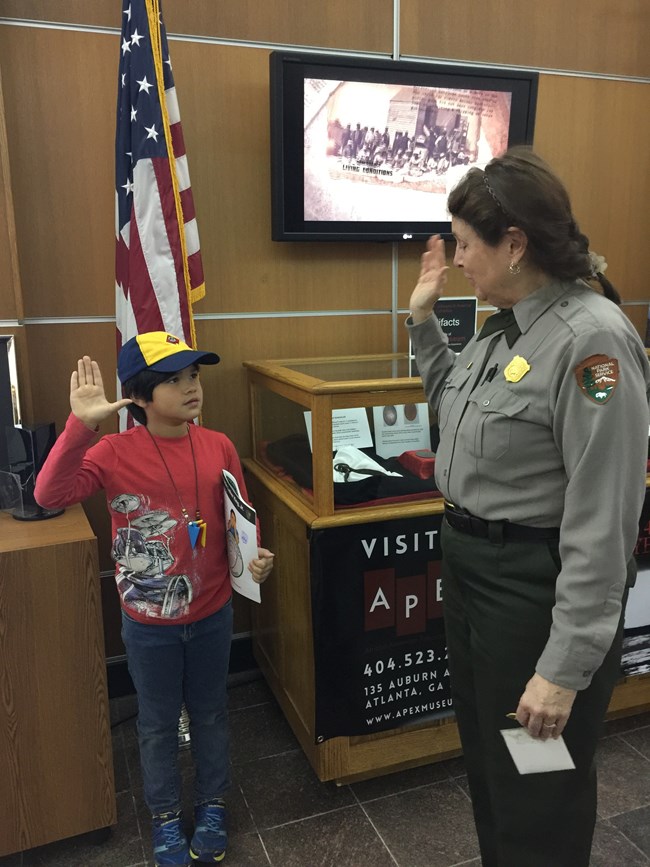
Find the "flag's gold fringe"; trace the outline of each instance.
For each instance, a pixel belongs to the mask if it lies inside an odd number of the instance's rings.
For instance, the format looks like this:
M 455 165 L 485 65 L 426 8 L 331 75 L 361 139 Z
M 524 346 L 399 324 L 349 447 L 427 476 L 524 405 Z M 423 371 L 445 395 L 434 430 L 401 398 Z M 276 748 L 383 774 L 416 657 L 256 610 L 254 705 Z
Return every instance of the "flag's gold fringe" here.
M 163 122 L 163 128 L 166 140 L 177 218 L 183 266 L 184 280 L 188 303 L 188 312 L 190 327 L 190 345 L 195 348 L 197 344 L 192 307 L 193 303 L 205 295 L 205 288 L 204 284 L 193 291 L 191 289 L 182 207 L 179 193 L 169 119 L 166 103 L 164 83 L 161 32 L 161 14 L 159 0 L 146 0 L 146 5 L 159 100 L 161 107 Z M 199 295 L 194 294 L 202 288 L 203 292 Z
M 206 294 L 205 283 L 203 283 L 191 289 L 190 292 L 191 302 L 194 303 L 204 298 Z

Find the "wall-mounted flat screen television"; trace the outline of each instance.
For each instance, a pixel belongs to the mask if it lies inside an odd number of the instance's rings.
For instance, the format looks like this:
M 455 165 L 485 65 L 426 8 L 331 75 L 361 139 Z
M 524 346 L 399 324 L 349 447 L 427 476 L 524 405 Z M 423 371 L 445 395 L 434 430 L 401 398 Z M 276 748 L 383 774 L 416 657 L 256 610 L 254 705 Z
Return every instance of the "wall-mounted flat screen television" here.
M 533 144 L 538 73 L 505 69 L 280 52 L 270 54 L 272 204 L 272 236 L 274 240 L 421 240 L 436 232 L 450 238 L 450 220 L 446 207 L 447 193 L 471 166 L 482 166 L 514 144 Z

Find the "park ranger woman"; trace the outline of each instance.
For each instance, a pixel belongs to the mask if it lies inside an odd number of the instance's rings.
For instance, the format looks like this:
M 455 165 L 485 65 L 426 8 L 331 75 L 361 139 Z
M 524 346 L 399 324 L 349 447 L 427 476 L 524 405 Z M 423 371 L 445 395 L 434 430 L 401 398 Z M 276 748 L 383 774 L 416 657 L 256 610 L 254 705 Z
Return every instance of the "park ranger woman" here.
M 596 813 L 595 751 L 602 722 L 619 670 L 626 589 L 634 580 L 633 552 L 645 490 L 650 372 L 643 343 L 619 306 L 619 296 L 603 275 L 604 262 L 588 252 L 588 240 L 575 223 L 566 189 L 546 164 L 527 149 L 513 149 L 481 169 L 473 167 L 450 194 L 448 203 L 456 245 L 454 265 L 461 267 L 479 299 L 499 309 L 458 356 L 452 351 L 432 309 L 444 290 L 447 269 L 443 242 L 438 236 L 429 240 L 407 320 L 425 390 L 441 427 L 435 479 L 446 500 L 442 535 L 444 604 L 453 698 L 464 751 L 483 867 L 588 867 Z M 564 738 L 576 769 L 519 775 L 500 731 L 522 725 L 534 739 Z

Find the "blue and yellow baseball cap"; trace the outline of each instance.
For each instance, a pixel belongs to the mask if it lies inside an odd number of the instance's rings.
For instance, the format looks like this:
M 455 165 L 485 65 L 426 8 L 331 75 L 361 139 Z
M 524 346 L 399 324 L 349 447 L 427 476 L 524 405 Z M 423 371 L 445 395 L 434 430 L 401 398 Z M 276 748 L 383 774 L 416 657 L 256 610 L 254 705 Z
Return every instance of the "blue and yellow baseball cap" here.
M 118 359 L 118 376 L 122 384 L 146 369 L 164 373 L 173 373 L 193 364 L 217 364 L 221 359 L 214 353 L 194 350 L 179 338 L 169 333 L 159 331 L 140 334 L 129 340 L 122 346 Z

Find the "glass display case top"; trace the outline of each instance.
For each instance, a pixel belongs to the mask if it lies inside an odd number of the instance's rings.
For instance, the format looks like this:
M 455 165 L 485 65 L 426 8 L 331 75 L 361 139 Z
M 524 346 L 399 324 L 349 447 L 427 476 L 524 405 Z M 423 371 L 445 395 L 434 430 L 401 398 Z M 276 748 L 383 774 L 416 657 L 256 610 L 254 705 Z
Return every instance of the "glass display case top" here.
M 314 380 L 314 385 L 325 383 L 335 384 L 366 382 L 381 380 L 407 379 L 413 376 L 411 362 L 407 353 L 382 355 L 274 360 L 250 363 L 258 369 L 264 368 L 270 376 L 281 371 L 292 371 Z

